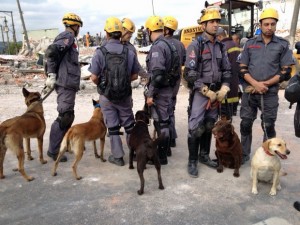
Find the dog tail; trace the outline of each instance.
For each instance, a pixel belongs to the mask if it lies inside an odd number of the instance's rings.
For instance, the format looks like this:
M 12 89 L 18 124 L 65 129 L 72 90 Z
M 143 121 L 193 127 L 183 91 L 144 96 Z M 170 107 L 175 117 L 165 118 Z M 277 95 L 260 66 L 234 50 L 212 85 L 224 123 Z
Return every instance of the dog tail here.
M 60 152 L 65 153 L 68 149 L 69 153 L 71 151 L 70 144 L 70 137 L 69 139 L 70 134 L 69 130 L 65 135 L 61 143 L 60 150 Z
M 7 148 L 5 144 L 6 131 L 6 127 L 0 125 L 0 152 L 5 151 Z

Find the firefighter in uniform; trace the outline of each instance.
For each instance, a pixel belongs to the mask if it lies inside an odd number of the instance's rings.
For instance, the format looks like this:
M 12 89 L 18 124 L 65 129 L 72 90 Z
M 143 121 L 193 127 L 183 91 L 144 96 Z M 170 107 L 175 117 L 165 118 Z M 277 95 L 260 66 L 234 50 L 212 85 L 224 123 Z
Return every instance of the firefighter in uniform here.
M 238 104 L 239 100 L 239 71 L 240 71 L 238 62 L 237 61 L 239 55 L 241 51 L 240 52 L 240 47 L 236 45 L 232 38 L 228 37 L 226 31 L 221 27 L 219 27 L 217 33 L 216 37 L 217 35 L 218 40 L 224 44 L 227 51 L 229 61 L 231 65 L 231 69 L 232 75 L 230 86 L 230 91 L 229 91 L 226 99 L 222 101 L 221 110 L 221 118 L 224 116 L 226 119 L 231 121 L 233 115 L 237 115 L 234 112 L 234 106 Z
M 197 165 L 198 161 L 210 167 L 216 168 L 218 164 L 209 158 L 212 133 L 212 129 L 218 117 L 218 104 L 223 100 L 230 89 L 229 87 L 231 76 L 231 69 L 226 50 L 223 44 L 216 39 L 216 34 L 221 17 L 218 7 L 210 7 L 202 10 L 202 15 L 198 21 L 199 24 L 201 24 L 204 31 L 202 35 L 192 42 L 188 47 L 186 53 L 186 58 L 184 73 L 186 77 L 193 79 L 194 83 L 190 94 L 189 105 L 188 132 L 188 147 L 189 151 L 188 166 L 188 172 L 191 177 L 198 177 L 198 170 Z
M 163 18 L 164 24 L 164 35 L 167 41 L 172 43 L 175 47 L 180 57 L 180 68 L 178 76 L 181 77 L 181 66 L 183 66 L 186 58 L 186 52 L 183 43 L 173 37 L 174 31 L 177 30 L 178 26 L 178 21 L 172 16 L 167 16 Z M 176 142 L 177 134 L 175 126 L 175 108 L 177 100 L 177 96 L 179 89 L 181 81 L 181 79 L 178 79 L 175 86 L 174 87 L 173 91 L 172 102 L 170 110 L 170 147 L 176 147 Z
M 127 96 L 124 100 L 118 103 L 114 103 L 107 98 L 104 94 L 100 93 L 100 101 L 105 123 L 108 129 L 110 137 L 110 142 L 112 155 L 108 157 L 109 162 L 119 166 L 124 166 L 125 164 L 123 157 L 125 153 L 124 152 L 120 136 L 120 127 L 125 127 L 127 146 L 131 130 L 134 125 L 134 117 L 132 109 L 132 95 Z M 107 42 L 104 47 L 110 52 L 120 54 L 126 46 L 123 45 L 120 41 L 122 34 L 122 23 L 117 17 L 109 17 L 106 21 L 105 27 Z M 91 73 L 91 79 L 98 87 L 106 78 L 104 74 L 105 62 L 105 57 L 100 48 L 97 48 L 93 57 L 89 70 Z M 129 49 L 127 57 L 128 63 L 127 71 L 131 81 L 137 79 L 138 67 L 136 54 Z
M 240 126 L 241 140 L 243 151 L 243 159 L 242 163 L 244 163 L 250 159 L 252 136 L 252 129 L 253 123 L 257 116 L 258 109 L 261 110 L 261 124 L 264 134 L 263 140 L 265 140 L 276 136 L 275 125 L 279 103 L 278 90 L 279 92 L 279 83 L 290 78 L 291 67 L 294 63 L 292 57 L 292 53 L 289 47 L 289 43 L 284 39 L 275 35 L 277 20 L 278 22 L 278 12 L 272 8 L 267 8 L 261 13 L 259 21 L 260 22 L 261 34 L 247 41 L 241 54 L 241 58 L 239 59 L 241 76 L 244 80 L 243 85 L 244 92 L 243 92 L 240 112 L 241 122 Z
M 75 41 L 80 29 L 83 24 L 81 18 L 77 15 L 73 13 L 66 13 L 63 17 L 62 21 L 65 26 L 65 31 L 59 34 L 55 39 L 52 46 L 56 46 L 56 47 L 48 50 L 49 59 L 47 61 L 47 74 L 46 87 L 50 90 L 54 88 L 57 94 L 57 105 L 58 117 L 52 124 L 50 132 L 49 143 L 47 154 L 50 157 L 54 160 L 57 158 L 61 142 L 65 134 L 72 124 L 74 120 L 74 110 L 76 93 L 80 87 L 80 82 L 81 74 L 80 65 L 78 61 L 78 55 L 79 55 Z M 64 57 L 59 62 L 56 60 L 51 60 L 53 55 L 60 55 Z M 62 162 L 66 162 L 68 157 L 64 156 L 59 160 Z
M 121 39 L 121 43 L 126 46 L 137 55 L 137 52 L 135 47 L 130 43 L 130 38 L 131 40 L 132 35 L 135 31 L 135 25 L 132 20 L 131 20 L 128 18 L 123 18 L 121 22 L 122 22 L 123 30 Z M 147 74 L 143 67 L 140 65 L 139 61 L 137 61 L 139 65 L 139 72 L 138 74 L 140 77 L 147 78 Z
M 159 159 L 161 164 L 164 165 L 168 164 L 167 155 L 167 151 L 169 148 L 169 127 L 170 121 L 169 114 L 170 116 L 169 110 L 172 103 L 173 89 L 170 85 L 167 79 L 167 73 L 171 66 L 171 50 L 168 46 L 163 40 L 165 40 L 163 33 L 164 26 L 163 19 L 158 16 L 150 16 L 147 20 L 145 25 L 150 39 L 152 43 L 150 50 L 146 58 L 147 70 L 149 74 L 150 80 L 145 90 L 146 100 L 147 105 L 151 108 L 151 115 L 154 121 L 154 125 L 159 137 L 160 137 L 160 141 L 158 144 L 158 153 Z

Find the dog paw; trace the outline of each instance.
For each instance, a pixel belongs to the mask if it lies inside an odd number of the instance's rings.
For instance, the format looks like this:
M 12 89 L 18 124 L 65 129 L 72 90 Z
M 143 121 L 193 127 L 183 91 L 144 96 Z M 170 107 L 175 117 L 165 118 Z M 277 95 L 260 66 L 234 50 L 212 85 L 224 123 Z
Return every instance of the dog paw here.
M 162 185 L 158 187 L 160 188 L 159 189 L 163 190 L 164 188 L 164 186 Z
M 27 157 L 27 158 L 29 161 L 34 160 L 34 157 L 30 156 Z
M 130 164 L 129 169 L 134 169 L 134 166 L 131 166 Z
M 29 182 L 32 181 L 36 178 L 30 176 L 27 178 L 28 183 Z
M 52 175 L 53 176 L 57 176 L 57 172 L 53 172 Z
M 272 188 L 269 194 L 272 196 L 275 196 L 276 194 L 276 188 L 275 190 Z
M 224 172 L 223 171 L 223 169 L 221 168 L 217 168 L 217 172 L 220 173 Z
M 257 193 L 258 195 L 258 193 L 257 189 L 252 189 L 252 193 L 256 195 Z
M 233 176 L 235 177 L 239 177 L 241 175 L 238 173 L 234 173 Z
M 41 164 L 46 164 L 47 162 L 47 160 L 42 159 L 40 160 Z
M 82 178 L 82 176 L 80 176 L 76 177 L 77 180 L 81 180 Z
M 95 158 L 101 158 L 100 155 L 96 154 L 95 153 Z
M 107 160 L 103 158 L 101 158 L 102 163 L 103 162 L 106 162 Z
M 137 191 L 138 195 L 142 195 L 144 192 L 145 191 L 139 190 Z
M 0 178 L 0 179 L 4 179 L 5 177 L 5 175 L 1 175 Z

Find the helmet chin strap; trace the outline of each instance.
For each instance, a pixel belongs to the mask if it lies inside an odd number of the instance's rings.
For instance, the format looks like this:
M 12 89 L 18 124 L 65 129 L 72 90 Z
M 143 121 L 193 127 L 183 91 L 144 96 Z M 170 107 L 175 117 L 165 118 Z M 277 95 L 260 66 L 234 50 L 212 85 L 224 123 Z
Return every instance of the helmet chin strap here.
M 214 37 L 217 35 L 215 34 L 213 34 L 207 31 L 205 31 L 206 33 Z

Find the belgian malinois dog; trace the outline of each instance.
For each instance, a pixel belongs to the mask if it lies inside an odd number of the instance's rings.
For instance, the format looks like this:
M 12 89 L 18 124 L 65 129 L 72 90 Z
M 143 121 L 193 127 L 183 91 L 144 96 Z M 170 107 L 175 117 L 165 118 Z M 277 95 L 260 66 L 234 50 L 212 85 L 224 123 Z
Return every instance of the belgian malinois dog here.
M 29 92 L 27 89 L 23 88 L 22 91 L 25 98 L 25 102 L 27 106 L 27 110 L 23 115 L 19 116 L 9 119 L 0 124 L 0 179 L 5 178 L 3 171 L 3 167 L 4 159 L 6 152 L 7 148 L 12 150 L 17 156 L 18 160 L 18 170 L 27 181 L 32 181 L 34 178 L 26 174 L 24 168 L 24 155 L 23 138 L 25 139 L 27 154 L 29 160 L 32 160 L 30 145 L 30 138 L 37 138 L 38 142 L 38 146 L 40 162 L 44 164 L 48 162 L 43 158 L 43 137 L 45 132 L 46 126 L 44 116 L 44 112 L 42 103 L 41 98 L 41 94 L 38 92 Z
M 106 161 L 103 156 L 105 140 L 105 138 L 107 131 L 100 105 L 98 101 L 93 100 L 94 109 L 93 114 L 91 118 L 88 122 L 74 125 L 68 131 L 65 135 L 61 144 L 59 154 L 55 163 L 53 167 L 52 173 L 53 177 L 57 175 L 56 171 L 61 157 L 67 150 L 70 152 L 74 152 L 75 156 L 75 160 L 72 166 L 73 174 L 77 180 L 80 180 L 82 177 L 77 174 L 77 166 L 83 155 L 85 147 L 85 141 L 94 141 L 94 149 L 95 157 L 100 159 L 104 162 Z M 100 139 L 100 152 L 101 150 L 100 157 L 97 153 L 97 150 L 95 144 L 95 140 Z

